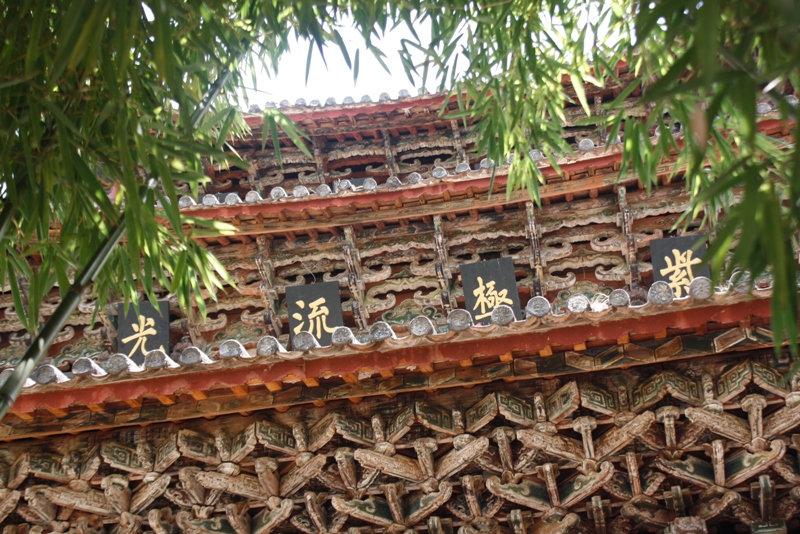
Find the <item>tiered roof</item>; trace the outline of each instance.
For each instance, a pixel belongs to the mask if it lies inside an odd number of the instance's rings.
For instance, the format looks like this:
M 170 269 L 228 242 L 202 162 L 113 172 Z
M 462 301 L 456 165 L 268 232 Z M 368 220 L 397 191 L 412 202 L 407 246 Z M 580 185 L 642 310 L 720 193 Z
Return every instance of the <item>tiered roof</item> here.
M 800 425 L 799 383 L 785 381 L 789 359 L 772 351 L 768 276 L 749 294 L 747 280 L 723 281 L 716 287 L 697 277 L 683 299 L 653 278 L 649 245 L 654 238 L 707 233 L 713 228 L 673 229 L 691 203 L 673 157 L 658 167 L 659 187 L 648 193 L 636 175 L 619 176 L 620 149 L 599 133 L 574 125 L 584 111 L 569 107 L 565 135 L 575 153 L 560 155 L 557 173 L 545 157 L 537 161 L 547 179 L 540 189 L 542 206 L 533 205 L 526 191 L 507 192 L 509 165 L 473 153 L 472 125 L 449 120 L 442 112 L 456 107 L 442 95 L 403 96 L 377 102 L 292 106 L 282 109 L 308 133 L 312 159 L 281 138 L 282 167 L 269 140 L 262 150 L 260 114 L 246 116 L 254 135 L 235 142 L 235 149 L 253 165 L 250 169 L 208 168 L 211 179 L 200 198 L 181 198 L 181 211 L 232 223 L 236 233 L 202 239 L 236 281 L 209 304 L 206 322 L 182 315 L 175 302 L 170 303 L 172 349 L 151 351 L 141 366 L 118 352 L 112 321 L 93 323 L 94 302 L 84 302 L 0 428 L 9 448 L 0 461 L 0 517 L 7 525 L 32 524 L 50 530 L 116 528 L 118 533 L 167 532 L 258 534 L 304 531 L 310 534 L 386 532 L 628 532 L 710 525 L 798 523 L 800 468 L 787 449 L 793 427 Z M 500 257 L 511 259 L 525 316 L 517 319 L 508 307 L 495 308 L 490 326 L 475 326 L 464 304 L 460 265 Z M 320 281 L 338 282 L 346 324 L 335 329 L 331 346 L 320 346 L 311 335 L 288 336 L 285 289 Z M 9 299 L 4 299 L 0 366 L 12 367 L 27 343 Z M 763 107 L 759 130 L 788 140 L 789 127 Z M 620 94 L 617 86 L 588 93 L 596 104 Z M 648 113 L 632 96 L 630 116 Z M 53 311 L 54 299 L 41 306 L 45 316 Z M 682 136 L 679 124 L 668 135 Z

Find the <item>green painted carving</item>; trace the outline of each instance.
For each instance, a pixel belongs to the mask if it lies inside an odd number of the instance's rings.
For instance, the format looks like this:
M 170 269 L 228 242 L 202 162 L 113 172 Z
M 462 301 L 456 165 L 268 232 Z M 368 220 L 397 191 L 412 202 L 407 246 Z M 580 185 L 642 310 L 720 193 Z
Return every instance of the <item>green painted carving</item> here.
M 194 519 L 191 513 L 187 511 L 180 511 L 176 516 L 176 522 L 183 532 L 190 534 L 237 534 L 228 521 L 228 520 L 221 516 L 217 516 L 207 519 Z
M 255 435 L 255 424 L 251 424 L 231 439 L 229 458 L 227 461 L 234 462 L 239 462 L 252 452 L 257 442 L 257 439 Z
M 81 467 L 78 465 L 70 465 L 70 462 L 64 462 L 62 456 L 48 453 L 30 453 L 28 456 L 28 471 L 36 477 L 65 483 L 74 477 Z
M 680 479 L 706 487 L 714 484 L 715 480 L 713 467 L 711 463 L 700 459 L 694 456 L 687 455 L 682 459 L 669 460 L 659 457 L 654 462 L 654 466 L 666 473 Z
M 665 375 L 665 384 L 668 393 L 677 399 L 688 403 L 697 405 L 701 404 L 703 399 L 700 386 L 698 382 L 687 377 L 673 372 L 667 372 Z
M 574 475 L 558 485 L 558 493 L 561 505 L 566 508 L 577 502 L 584 500 L 611 479 L 614 472 L 614 468 L 611 462 L 601 462 L 599 471 L 583 473 L 579 471 Z
M 718 378 L 716 384 L 716 398 L 721 402 L 725 402 L 742 392 L 752 377 L 750 361 L 745 360 L 722 374 Z
M 407 433 L 415 421 L 415 415 L 413 405 L 408 405 L 398 412 L 396 416 L 392 418 L 386 428 L 386 438 L 388 442 L 395 443 Z
M 517 423 L 524 426 L 533 426 L 537 421 L 535 415 L 535 408 L 533 402 L 502 392 L 498 392 L 498 408 L 500 414 L 510 421 Z
M 545 403 L 548 420 L 554 424 L 573 413 L 577 409 L 581 402 L 581 395 L 575 381 L 571 381 L 566 384 L 548 398 Z
M 772 367 L 767 366 L 757 362 L 752 362 L 753 380 L 761 387 L 766 390 L 779 396 L 784 397 L 789 393 L 789 389 L 786 384 L 786 380 L 784 376 Z
M 385 500 L 374 497 L 370 497 L 364 500 L 347 500 L 335 495 L 332 499 L 332 504 L 335 509 L 340 512 L 346 513 L 357 519 L 381 526 L 388 527 L 392 525 L 393 521 L 392 515 L 389 506 Z
M 91 339 L 85 335 L 73 344 L 68 345 L 62 348 L 59 354 L 55 359 L 54 365 L 59 366 L 65 362 L 70 361 L 74 361 L 79 358 L 86 357 L 94 359 L 98 359 L 108 355 L 108 353 L 103 340 L 98 337 L 95 339 Z
M 603 414 L 610 415 L 615 415 L 618 410 L 618 402 L 616 394 L 609 391 L 601 387 L 589 383 L 585 383 L 580 385 L 580 398 L 582 406 Z
M 337 413 L 334 420 L 336 428 L 338 434 L 347 439 L 356 443 L 369 446 L 373 445 L 375 441 L 373 429 L 370 423 L 363 420 Z
M 330 413 L 308 429 L 308 448 L 312 451 L 316 451 L 327 443 L 336 434 L 335 417 L 335 413 Z
M 439 319 L 444 318 L 442 314 L 438 312 L 436 308 L 432 306 L 424 306 L 417 303 L 412 299 L 406 299 L 392 309 L 385 312 L 381 315 L 381 319 L 392 326 L 405 326 L 415 317 L 421 315 L 427 317 L 434 322 Z
M 488 395 L 482 400 L 470 408 L 465 413 L 465 420 L 466 432 L 471 433 L 478 430 L 490 422 L 498 413 L 499 408 L 496 394 L 493 393 Z
M 436 431 L 451 435 L 456 435 L 456 431 L 452 413 L 451 411 L 441 407 L 418 400 L 415 404 L 415 412 L 417 421 L 426 427 Z
M 486 487 L 491 493 L 508 501 L 537 510 L 545 512 L 549 510 L 551 506 L 547 490 L 544 486 L 536 483 L 529 479 L 524 478 L 518 483 L 513 483 L 503 484 L 497 476 L 491 476 L 486 481 Z
M 637 385 L 631 392 L 632 400 L 632 406 L 635 411 L 640 411 L 661 400 L 666 393 L 664 389 L 665 377 L 663 373 L 659 373 L 652 377 Z
M 114 468 L 133 473 L 143 474 L 148 471 L 147 466 L 143 462 L 136 449 L 111 441 L 103 441 L 100 446 L 100 453 L 104 461 Z
M 14 343 L 0 350 L 0 368 L 7 367 L 15 367 L 20 361 L 25 352 L 27 347 L 24 345 Z
M 404 523 L 410 526 L 415 524 L 423 520 L 440 506 L 449 500 L 452 493 L 452 487 L 447 482 L 440 482 L 439 487 L 439 491 L 426 494 L 422 492 L 417 492 L 411 495 L 406 501 L 403 507 Z
M 179 432 L 177 441 L 179 449 L 183 456 L 211 464 L 217 464 L 221 462 L 215 439 L 187 429 L 184 429 Z
M 283 453 L 292 454 L 296 452 L 295 449 L 296 444 L 292 432 L 287 428 L 277 424 L 264 420 L 259 420 L 256 426 L 256 436 L 259 442 L 269 449 Z
M 735 486 L 747 479 L 756 475 L 768 469 L 784 457 L 786 450 L 786 444 L 781 440 L 773 440 L 769 450 L 760 451 L 752 453 L 744 449 L 737 452 L 726 458 L 725 465 L 726 486 L 731 487 Z
M 245 323 L 241 319 L 237 318 L 226 328 L 214 334 L 213 341 L 208 345 L 207 352 L 216 349 L 225 341 L 231 339 L 235 339 L 244 345 L 253 344 L 257 344 L 260 339 L 267 334 L 267 330 L 265 326 Z

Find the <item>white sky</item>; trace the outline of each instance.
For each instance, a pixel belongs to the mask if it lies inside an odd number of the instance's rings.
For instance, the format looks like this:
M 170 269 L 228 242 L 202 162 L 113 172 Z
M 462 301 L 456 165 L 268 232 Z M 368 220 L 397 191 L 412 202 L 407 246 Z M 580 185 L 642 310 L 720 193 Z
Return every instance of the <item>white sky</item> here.
M 340 28 L 340 33 L 348 49 L 351 61 L 355 61 L 355 50 L 360 47 L 359 73 L 357 82 L 354 86 L 353 72 L 348 68 L 338 47 L 330 46 L 325 49 L 326 65 L 315 48 L 307 86 L 305 80 L 308 43 L 298 42 L 280 62 L 277 77 L 272 79 L 263 72 L 258 75 L 258 92 L 248 89 L 246 93 L 250 104 L 255 104 L 263 108 L 266 101 L 277 103 L 285 99 L 293 105 L 298 98 L 304 98 L 307 103 L 315 99 L 324 104 L 328 97 L 334 97 L 339 104 L 347 96 L 352 96 L 357 103 L 366 93 L 376 102 L 381 93 L 387 92 L 393 100 L 401 89 L 407 89 L 412 96 L 416 96 L 420 83 L 419 79 L 413 87 L 406 75 L 399 57 L 400 43 L 402 39 L 414 40 L 404 25 L 388 32 L 381 41 L 375 41 L 375 45 L 383 51 L 386 56 L 384 60 L 391 73 L 387 73 L 370 52 L 363 47 L 363 40 L 358 32 L 349 28 Z M 422 37 L 428 32 L 427 28 L 418 28 L 418 34 Z M 432 89 L 437 80 L 428 80 L 428 90 Z M 252 85 L 251 77 L 246 74 L 245 85 Z

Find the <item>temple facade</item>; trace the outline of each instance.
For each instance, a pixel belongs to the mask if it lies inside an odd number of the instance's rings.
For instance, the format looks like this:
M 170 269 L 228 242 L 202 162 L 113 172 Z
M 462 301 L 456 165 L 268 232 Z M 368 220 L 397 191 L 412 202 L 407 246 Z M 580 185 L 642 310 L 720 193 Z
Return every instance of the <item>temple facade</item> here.
M 311 159 L 281 136 L 280 159 L 257 109 L 245 116 L 253 134 L 233 144 L 250 169 L 210 167 L 201 197 L 182 196 L 181 212 L 231 223 L 234 233 L 201 239 L 236 282 L 208 302 L 207 317 L 184 313 L 165 291 L 159 306 L 143 303 L 138 310 L 110 306 L 96 314 L 93 300 L 83 302 L 0 426 L 0 518 L 3 534 L 50 533 L 107 534 L 368 534 L 771 533 L 800 531 L 800 374 L 792 376 L 789 353 L 774 349 L 770 327 L 770 278 L 742 276 L 712 285 L 702 260 L 710 227 L 673 228 L 691 203 L 675 157 L 658 166 L 658 186 L 648 193 L 638 175 L 620 175 L 619 141 L 577 124 L 585 115 L 580 107 L 566 108 L 565 140 L 573 150 L 556 156 L 559 170 L 534 146 L 527 155 L 542 169 L 541 206 L 532 202 L 528 191 L 506 191 L 510 160 L 496 163 L 475 152 L 474 124 L 446 118 L 458 104 L 442 95 L 401 93 L 399 99 L 282 103 L 282 110 L 306 132 Z M 29 344 L 9 294 L 3 294 L 0 324 L 0 381 L 4 380 Z M 760 132 L 788 140 L 790 128 L 765 101 L 758 106 Z M 597 109 L 620 94 L 621 86 L 585 89 Z M 632 121 L 649 113 L 634 92 L 626 108 Z M 670 130 L 651 134 L 682 137 L 681 124 L 668 121 Z M 59 303 L 56 296 L 41 305 L 45 318 Z

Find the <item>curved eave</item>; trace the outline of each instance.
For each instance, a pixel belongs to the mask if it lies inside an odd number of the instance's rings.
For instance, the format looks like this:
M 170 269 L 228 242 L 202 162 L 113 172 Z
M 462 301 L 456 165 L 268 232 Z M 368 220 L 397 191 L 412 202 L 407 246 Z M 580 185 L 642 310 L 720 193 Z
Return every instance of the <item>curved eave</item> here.
M 643 306 L 519 321 L 506 326 L 471 327 L 464 331 L 420 336 L 407 335 L 399 338 L 362 344 L 322 347 L 303 352 L 287 352 L 264 357 L 231 359 L 169 369 L 146 369 L 141 372 L 100 377 L 78 376 L 58 384 L 34 385 L 26 388 L 13 407 L 13 412 L 19 414 L 30 413 L 40 408 L 62 410 L 74 405 L 96 405 L 112 400 L 122 401 L 173 395 L 180 392 L 201 391 L 252 384 L 299 381 L 367 372 L 374 373 L 415 367 L 432 369 L 435 364 L 466 361 L 472 358 L 500 358 L 505 361 L 516 356 L 537 356 L 553 347 L 570 350 L 589 341 L 596 345 L 612 345 L 629 336 L 666 335 L 667 329 L 694 330 L 715 324 L 731 326 L 752 318 L 769 318 L 770 304 L 766 295 L 752 298 L 739 294 L 729 294 L 710 301 L 684 300 L 661 306 L 650 304 Z

